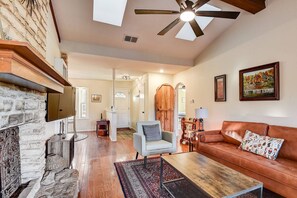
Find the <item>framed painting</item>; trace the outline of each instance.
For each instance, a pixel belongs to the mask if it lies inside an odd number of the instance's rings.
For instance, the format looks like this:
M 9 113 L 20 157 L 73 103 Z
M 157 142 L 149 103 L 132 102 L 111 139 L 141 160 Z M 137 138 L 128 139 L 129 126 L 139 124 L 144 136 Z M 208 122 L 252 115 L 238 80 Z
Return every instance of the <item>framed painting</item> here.
M 274 63 L 268 64 L 242 70 L 239 71 L 240 95 L 240 101 L 245 101 L 268 100 L 279 100 L 280 96 L 279 75 L 279 61 Z
M 101 103 L 102 99 L 102 95 L 96 94 L 92 94 L 91 97 L 91 102 L 97 103 Z
M 214 77 L 214 82 L 215 98 L 215 102 L 222 102 L 226 101 L 226 74 L 225 74 L 223 75 L 222 75 Z

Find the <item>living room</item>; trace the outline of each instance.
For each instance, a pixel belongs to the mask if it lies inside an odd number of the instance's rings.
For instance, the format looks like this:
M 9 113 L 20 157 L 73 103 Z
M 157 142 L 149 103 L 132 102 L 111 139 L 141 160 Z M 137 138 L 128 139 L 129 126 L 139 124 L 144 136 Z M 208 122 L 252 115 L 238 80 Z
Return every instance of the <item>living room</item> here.
M 178 40 L 175 35 L 182 26 L 176 27 L 163 36 L 158 36 L 155 30 L 160 31 L 177 17 L 160 16 L 152 19 L 152 15 L 144 16 L 134 15 L 134 9 L 178 9 L 176 2 L 137 2 L 137 7 L 128 7 L 132 13 L 125 12 L 123 26 L 127 25 L 125 18 L 126 14 L 148 24 L 161 17 L 160 23 L 153 24 L 151 28 L 146 29 L 147 34 L 153 34 L 159 43 L 164 45 L 154 51 L 147 49 L 138 50 L 131 44 L 120 44 L 123 48 L 109 46 L 102 42 L 102 44 L 85 42 L 75 38 L 80 34 L 87 35 L 88 30 L 81 34 L 76 24 L 66 21 L 73 15 L 80 15 L 76 18 L 85 18 L 78 12 L 66 12 L 62 9 L 71 9 L 71 1 L 58 2 L 52 1 L 53 13 L 47 0 L 43 0 L 39 7 L 33 6 L 33 16 L 42 16 L 42 26 L 35 20 L 30 18 L 30 3 L 18 3 L 6 0 L 2 0 L 0 11 L 1 51 L 7 40 L 26 42 L 41 54 L 35 57 L 43 59 L 51 66 L 55 66 L 55 58 L 61 57 L 61 52 L 66 52 L 67 56 L 69 81 L 55 84 L 58 89 L 68 83 L 75 87 L 87 88 L 88 92 L 86 111 L 79 112 L 82 119 L 75 119 L 77 133 L 89 137 L 75 143 L 75 155 L 71 167 L 79 171 L 79 197 L 133 197 L 125 187 L 113 163 L 135 160 L 136 151 L 133 142 L 133 131 L 138 131 L 136 123 L 141 120 L 150 121 L 155 120 L 155 99 L 156 89 L 163 84 L 170 84 L 175 90 L 181 82 L 186 88 L 185 106 L 186 118 L 198 118 L 195 111 L 201 107 L 208 109 L 208 116 L 203 121 L 204 131 L 221 130 L 223 121 L 235 121 L 265 123 L 263 135 L 267 135 L 272 125 L 291 127 L 296 127 L 297 109 L 294 98 L 297 94 L 294 90 L 294 75 L 297 63 L 294 52 L 297 45 L 295 37 L 297 30 L 297 2 L 293 0 L 282 2 L 275 0 L 262 0 L 250 2 L 251 4 L 265 2 L 266 7 L 254 14 L 237 7 L 230 1 L 211 0 L 207 3 L 214 5 L 221 5 L 229 11 L 239 11 L 240 15 L 235 20 L 225 19 L 215 19 L 203 30 L 204 34 L 193 41 L 176 41 L 169 45 L 172 40 Z M 20 134 L 22 184 L 41 177 L 45 171 L 35 164 L 45 164 L 45 154 L 29 156 L 23 155 L 30 149 L 37 147 L 44 153 L 45 148 L 42 144 L 60 130 L 60 121 L 47 122 L 44 120 L 47 92 L 36 93 L 29 88 L 29 98 L 22 86 L 2 75 L 1 80 L 1 98 L 0 108 L 1 122 L 1 130 L 17 126 L 25 132 Z M 277 87 L 273 98 L 266 99 L 241 100 L 243 95 L 240 83 L 241 70 L 271 64 L 280 70 L 275 80 Z M 131 128 L 127 131 L 116 130 L 117 141 L 113 142 L 106 136 L 95 136 L 96 121 L 106 118 L 106 110 L 115 106 L 114 92 L 130 91 L 129 119 L 118 119 L 126 122 L 122 128 Z M 287 168 L 289 176 L 279 177 L 285 182 L 276 188 L 280 181 L 262 179 L 257 175 L 247 175 L 264 183 L 264 187 L 279 194 L 274 196 L 294 197 L 297 190 L 295 173 L 297 168 L 295 154 L 290 154 L 288 160 L 293 163 Z M 214 78 L 225 74 L 225 86 L 224 101 L 217 102 L 215 98 Z M 92 13 L 92 2 L 88 2 L 85 7 L 78 1 L 73 4 L 73 9 L 86 8 Z M 188 152 L 188 146 L 177 142 L 177 152 Z M 285 138 L 283 146 L 287 150 L 286 142 L 294 145 L 296 135 L 289 133 L 293 141 Z M 179 135 L 177 116 L 174 116 L 174 134 Z M 65 122 L 70 134 L 73 130 L 73 119 Z M 91 32 L 88 36 L 100 35 L 102 40 L 107 40 L 108 35 L 103 35 L 99 32 Z M 91 102 L 93 95 L 99 95 L 100 102 Z M 149 164 L 159 155 L 152 155 L 147 158 Z M 107 29 L 120 28 L 105 24 L 99 24 Z M 245 174 L 244 170 L 239 170 L 229 164 L 229 167 Z M 35 165 L 30 164 L 26 157 L 33 159 Z M 142 164 L 144 156 L 140 155 L 138 162 Z M 27 19 L 18 21 L 18 14 Z M 105 64 L 101 69 L 98 65 L 100 61 Z M 179 51 L 178 43 L 183 43 L 179 48 L 188 49 Z M 273 195 L 268 193 L 264 191 L 264 197 Z M 1 53 L 2 61 L 7 56 Z M 89 19 L 93 25 L 99 23 Z M 147 194 L 143 196 L 156 196 L 156 194 Z M 152 185 L 159 186 L 159 180 Z M 18 53 L 23 54 L 22 50 L 17 49 Z M 293 146 L 288 152 L 294 152 Z M 275 160 L 271 160 L 271 164 L 279 161 Z M 210 40 L 203 42 L 203 37 Z M 138 27 L 134 27 L 135 35 Z M 35 97 L 39 105 L 31 97 Z M 132 0 L 127 6 L 133 5 Z M 164 154 L 164 161 L 168 155 Z M 168 197 L 163 194 L 159 197 Z M 84 112 L 88 117 L 83 117 Z M 73 34 L 73 40 L 69 39 Z M 7 73 L 2 69 L 1 73 Z M 31 31 L 29 27 L 37 32 Z M 217 136 L 211 138 L 222 138 Z M 227 165 L 217 159 L 222 164 Z

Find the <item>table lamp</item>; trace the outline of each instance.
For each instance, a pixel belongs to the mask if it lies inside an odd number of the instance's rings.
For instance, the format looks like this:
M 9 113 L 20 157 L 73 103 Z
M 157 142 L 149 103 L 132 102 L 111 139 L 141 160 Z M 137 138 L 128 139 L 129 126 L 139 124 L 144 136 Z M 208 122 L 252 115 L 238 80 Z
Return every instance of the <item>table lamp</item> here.
M 205 108 L 200 107 L 200 108 L 195 109 L 195 114 L 197 119 L 198 117 L 199 121 L 199 127 L 198 131 L 204 131 L 203 120 L 203 119 L 208 117 L 208 110 Z

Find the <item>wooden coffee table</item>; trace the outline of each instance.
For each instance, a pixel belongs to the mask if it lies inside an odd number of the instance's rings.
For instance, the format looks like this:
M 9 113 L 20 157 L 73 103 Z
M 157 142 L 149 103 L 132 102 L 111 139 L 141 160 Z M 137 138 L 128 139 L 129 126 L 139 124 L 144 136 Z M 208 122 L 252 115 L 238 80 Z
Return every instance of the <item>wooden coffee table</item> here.
M 163 188 L 163 187 L 174 197 L 212 197 L 216 198 L 227 197 L 235 197 L 249 193 L 254 193 L 258 197 L 262 197 L 263 187 L 263 183 L 256 180 L 240 173 L 198 153 L 194 152 L 184 153 L 173 155 L 165 156 L 161 156 L 160 187 Z M 164 160 L 171 166 L 183 175 L 183 178 L 178 179 L 169 181 L 163 181 L 163 166 Z M 173 187 L 169 187 L 184 179 L 186 179 L 189 184 L 185 189 L 179 189 L 175 186 Z

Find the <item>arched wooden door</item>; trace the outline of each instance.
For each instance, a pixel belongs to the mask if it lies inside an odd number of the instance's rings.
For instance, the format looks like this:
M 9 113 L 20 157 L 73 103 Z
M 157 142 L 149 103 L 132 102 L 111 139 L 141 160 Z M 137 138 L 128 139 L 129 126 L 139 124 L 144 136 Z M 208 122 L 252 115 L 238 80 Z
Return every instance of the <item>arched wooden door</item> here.
M 171 85 L 165 84 L 164 84 L 157 88 L 155 96 L 155 104 L 156 120 L 160 120 L 161 124 L 162 130 L 168 131 L 172 131 L 173 133 L 174 127 L 174 98 L 175 93 L 174 89 Z

